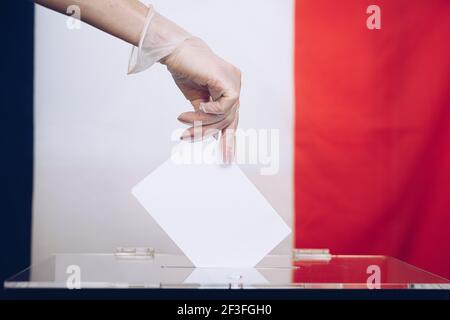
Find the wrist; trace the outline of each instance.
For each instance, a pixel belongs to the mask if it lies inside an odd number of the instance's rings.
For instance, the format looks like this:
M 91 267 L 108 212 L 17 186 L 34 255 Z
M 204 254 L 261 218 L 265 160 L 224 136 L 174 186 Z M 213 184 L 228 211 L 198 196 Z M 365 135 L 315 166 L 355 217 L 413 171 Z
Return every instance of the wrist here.
M 152 8 L 153 11 L 151 21 L 148 27 L 147 34 L 148 40 L 146 41 L 148 46 L 163 47 L 168 47 L 182 42 L 191 36 L 188 32 L 178 25 L 169 19 L 160 14 Z
M 188 32 L 170 20 L 161 15 L 150 5 L 147 17 L 141 36 L 138 47 L 133 49 L 130 59 L 129 68 L 129 74 L 140 72 L 148 68 L 157 62 L 163 62 L 165 58 L 171 54 L 179 45 L 191 36 Z

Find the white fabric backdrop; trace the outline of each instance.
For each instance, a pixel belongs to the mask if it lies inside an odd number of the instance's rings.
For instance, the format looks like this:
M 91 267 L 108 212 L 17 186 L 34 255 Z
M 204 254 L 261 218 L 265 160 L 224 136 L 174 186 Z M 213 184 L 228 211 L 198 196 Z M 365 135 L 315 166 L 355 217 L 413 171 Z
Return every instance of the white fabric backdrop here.
M 152 246 L 161 251 L 178 253 L 179 249 L 156 224 L 130 193 L 132 187 L 169 157 L 173 143 L 170 138 L 173 129 L 181 127 L 175 118 L 189 106 L 174 84 L 168 72 L 160 64 L 137 76 L 125 75 L 131 46 L 85 24 L 78 31 L 66 28 L 67 17 L 37 6 L 35 25 L 35 157 L 33 215 L 33 262 L 38 261 L 53 253 L 72 252 L 112 252 L 116 246 Z M 281 149 L 280 172 L 272 176 L 260 176 L 258 166 L 243 166 L 244 171 L 288 224 L 292 225 L 293 205 L 292 201 L 293 79 L 293 0 L 239 0 L 198 0 L 184 1 L 153 0 L 156 9 L 204 40 L 220 55 L 242 69 L 244 77 L 241 104 L 241 128 L 274 128 L 280 130 Z M 286 239 L 275 251 L 289 252 L 292 239 Z

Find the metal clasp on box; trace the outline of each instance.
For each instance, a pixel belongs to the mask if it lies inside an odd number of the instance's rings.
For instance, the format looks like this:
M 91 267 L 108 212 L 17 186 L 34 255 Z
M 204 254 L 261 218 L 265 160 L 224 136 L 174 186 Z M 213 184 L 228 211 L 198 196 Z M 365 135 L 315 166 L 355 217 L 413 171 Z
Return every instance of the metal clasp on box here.
M 124 259 L 153 259 L 155 255 L 155 251 L 153 248 L 147 247 L 117 247 L 115 252 L 114 254 L 117 258 Z
M 331 260 L 332 256 L 329 249 L 294 249 L 293 252 L 293 260 L 296 261 L 325 261 L 327 262 Z

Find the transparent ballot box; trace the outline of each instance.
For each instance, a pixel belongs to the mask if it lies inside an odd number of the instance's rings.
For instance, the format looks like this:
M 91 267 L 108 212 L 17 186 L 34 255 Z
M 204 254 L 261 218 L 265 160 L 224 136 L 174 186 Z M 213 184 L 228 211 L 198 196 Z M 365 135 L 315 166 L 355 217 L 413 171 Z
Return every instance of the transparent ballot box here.
M 30 288 L 104 288 L 108 289 L 133 288 L 172 289 L 176 288 L 263 289 L 437 289 L 450 290 L 450 281 L 401 261 L 392 257 L 382 256 L 362 256 L 332 255 L 326 250 L 294 250 L 293 255 L 268 255 L 254 268 L 195 268 L 185 256 L 155 253 L 151 248 L 120 248 L 113 254 L 56 254 L 44 261 L 26 269 L 6 280 L 4 284 L 5 288 L 25 289 Z

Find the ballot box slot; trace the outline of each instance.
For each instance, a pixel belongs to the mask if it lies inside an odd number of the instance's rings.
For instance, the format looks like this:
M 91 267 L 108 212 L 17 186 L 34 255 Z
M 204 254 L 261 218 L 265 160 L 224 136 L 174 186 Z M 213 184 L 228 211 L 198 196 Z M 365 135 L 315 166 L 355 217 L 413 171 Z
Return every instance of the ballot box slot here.
M 331 254 L 329 249 L 302 249 L 298 248 L 293 250 L 293 252 L 292 256 L 293 260 L 297 262 L 302 261 L 318 261 L 327 262 L 331 260 L 332 258 L 332 254 Z
M 140 260 L 145 259 L 154 259 L 155 257 L 155 251 L 153 248 L 149 247 L 117 247 L 114 253 L 114 255 L 117 259 L 132 260 L 136 259 Z

